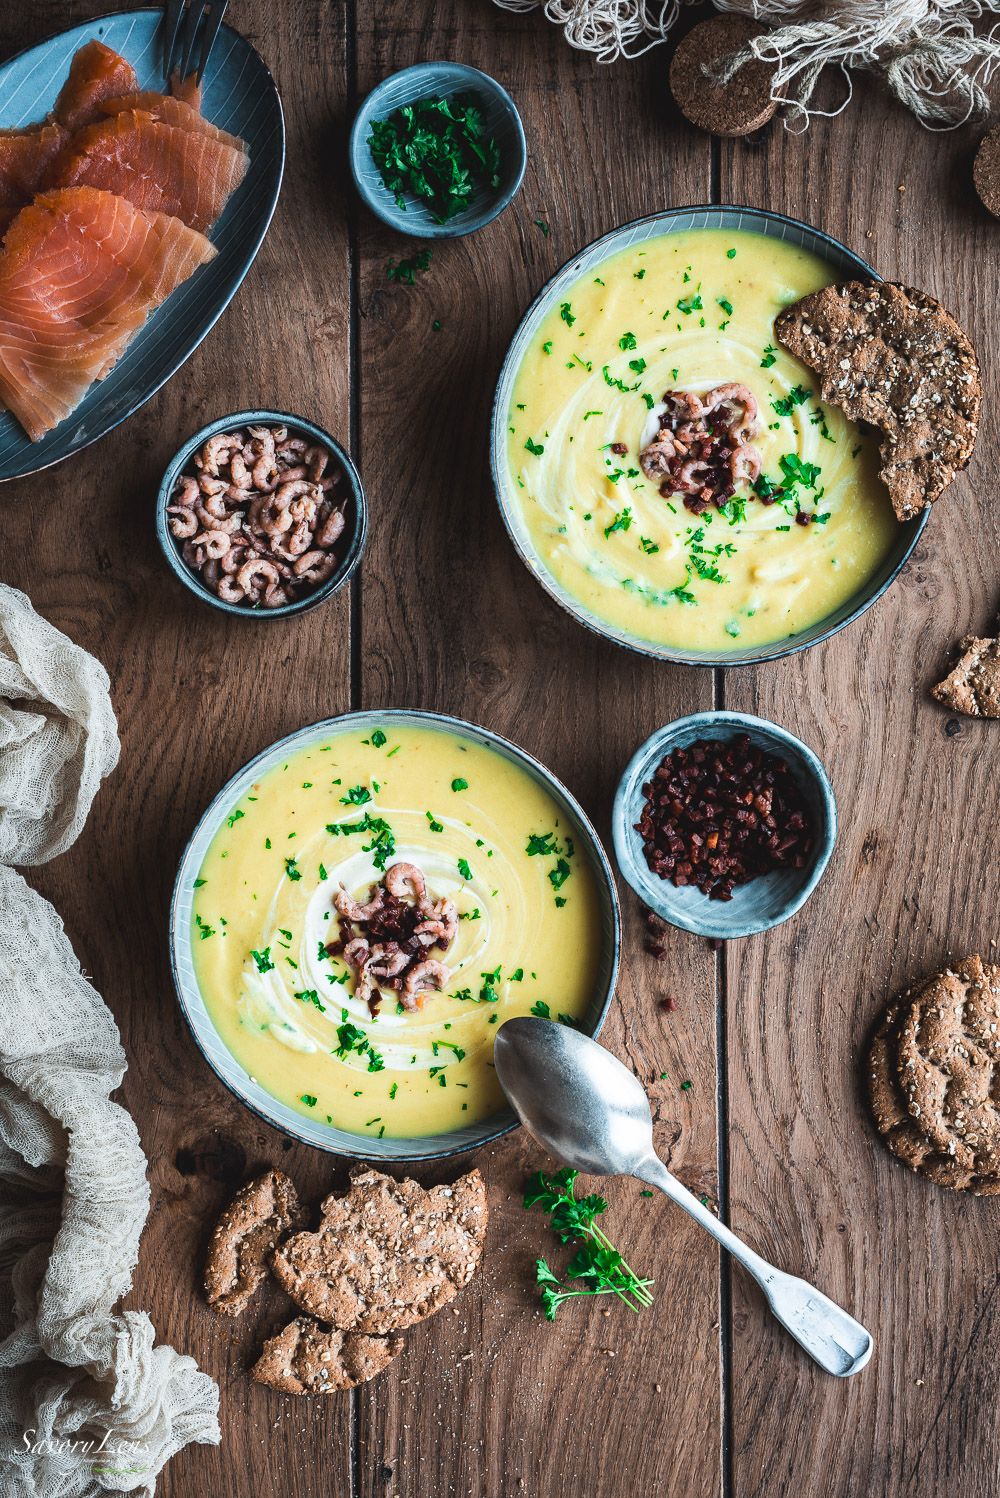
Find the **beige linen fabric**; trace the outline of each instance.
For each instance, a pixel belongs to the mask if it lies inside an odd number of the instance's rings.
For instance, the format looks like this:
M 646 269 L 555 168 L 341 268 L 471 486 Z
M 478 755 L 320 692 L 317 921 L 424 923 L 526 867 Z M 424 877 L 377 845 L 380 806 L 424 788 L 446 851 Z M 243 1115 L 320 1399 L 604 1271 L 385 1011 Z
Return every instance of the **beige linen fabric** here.
M 127 1063 L 111 1013 L 83 974 L 55 910 L 7 864 L 41 864 L 71 845 L 84 823 L 100 781 L 118 762 L 119 746 L 107 675 L 99 663 L 35 613 L 26 595 L 0 584 L 0 1339 L 0 1492 L 13 1498 L 90 1498 L 108 1491 L 152 1493 L 163 1462 L 189 1441 L 219 1442 L 217 1385 L 192 1360 L 168 1346 L 153 1347 L 155 1331 L 145 1312 L 113 1310 L 130 1285 L 149 1202 L 145 1159 L 132 1118 L 108 1096 L 120 1084 Z

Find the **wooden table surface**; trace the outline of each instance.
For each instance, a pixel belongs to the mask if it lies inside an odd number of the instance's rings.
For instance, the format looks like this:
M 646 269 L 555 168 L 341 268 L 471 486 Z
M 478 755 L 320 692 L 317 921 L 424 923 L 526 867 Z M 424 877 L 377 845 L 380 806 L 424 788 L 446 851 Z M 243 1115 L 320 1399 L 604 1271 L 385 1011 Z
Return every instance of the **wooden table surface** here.
M 888 996 L 953 956 L 995 953 L 1000 796 L 995 725 L 951 717 L 927 698 L 955 638 L 988 631 L 997 603 L 996 414 L 989 397 L 975 460 L 937 507 L 911 563 L 880 604 L 826 644 L 760 669 L 671 669 L 601 642 L 552 605 L 516 558 L 500 522 L 487 470 L 487 417 L 502 355 L 525 308 L 555 269 L 587 242 L 631 218 L 675 204 L 729 202 L 782 210 L 834 234 L 885 274 L 938 295 L 973 335 L 992 394 L 1000 339 L 996 310 L 998 229 L 971 192 L 972 129 L 933 135 L 863 79 L 848 112 L 796 136 L 777 126 L 747 141 L 715 142 L 683 123 L 667 95 L 668 48 L 607 68 L 572 50 L 539 13 L 513 17 L 483 0 L 234 0 L 228 18 L 259 47 L 281 86 L 288 127 L 287 173 L 272 228 L 243 288 L 205 344 L 145 409 L 80 457 L 0 492 L 3 577 L 108 667 L 124 752 L 74 849 L 30 877 L 60 910 L 81 961 L 117 1017 L 130 1065 L 118 1097 L 136 1118 L 148 1158 L 153 1201 L 129 1305 L 149 1309 L 160 1338 L 191 1354 L 220 1382 L 222 1447 L 188 1447 L 164 1470 L 162 1498 L 431 1498 L 845 1495 L 994 1498 L 1000 1449 L 997 1367 L 1000 1202 L 940 1191 L 900 1167 L 873 1136 L 858 1066 L 873 1018 Z M 623 885 L 624 965 L 603 1040 L 650 1086 L 661 1153 L 769 1258 L 814 1280 L 873 1328 L 877 1349 L 867 1370 L 843 1384 L 821 1373 L 766 1314 L 760 1295 L 679 1212 L 628 1182 L 607 1183 L 611 1224 L 631 1263 L 656 1277 L 655 1306 L 644 1315 L 577 1302 L 549 1326 L 537 1311 L 532 1260 L 552 1244 L 519 1204 L 522 1182 L 541 1157 L 521 1131 L 479 1152 L 493 1209 L 483 1272 L 453 1307 L 413 1330 L 391 1371 L 353 1393 L 296 1401 L 247 1382 L 255 1348 L 288 1314 L 277 1292 L 239 1322 L 224 1325 L 198 1298 L 200 1263 L 213 1217 L 236 1185 L 263 1166 L 284 1165 L 311 1200 L 344 1181 L 348 1164 L 294 1143 L 247 1112 L 206 1067 L 180 1015 L 167 965 L 166 916 L 177 859 L 199 813 L 230 774 L 279 735 L 356 706 L 446 710 L 511 736 L 566 780 L 608 841 L 611 799 L 622 765 L 650 730 L 682 713 L 724 705 L 777 719 L 816 747 L 833 780 L 841 817 L 839 844 L 820 890 L 795 921 L 714 954 L 706 943 L 673 931 L 664 965 L 644 955 L 638 904 Z M 202 608 L 166 571 L 153 532 L 153 498 L 162 468 L 181 439 L 208 419 L 261 401 L 318 418 L 348 445 L 367 483 L 373 530 L 353 588 L 304 618 L 263 627 Z M 393 69 L 441 56 L 484 67 L 513 93 L 527 130 L 529 168 L 517 202 L 484 232 L 435 247 L 431 269 L 411 287 L 388 283 L 385 262 L 416 247 L 362 212 L 349 184 L 344 140 L 357 100 Z M 0 44 L 7 54 L 89 14 L 85 0 L 51 0 L 0 15 Z M 448 1162 L 413 1169 L 424 1183 L 448 1178 L 460 1167 Z

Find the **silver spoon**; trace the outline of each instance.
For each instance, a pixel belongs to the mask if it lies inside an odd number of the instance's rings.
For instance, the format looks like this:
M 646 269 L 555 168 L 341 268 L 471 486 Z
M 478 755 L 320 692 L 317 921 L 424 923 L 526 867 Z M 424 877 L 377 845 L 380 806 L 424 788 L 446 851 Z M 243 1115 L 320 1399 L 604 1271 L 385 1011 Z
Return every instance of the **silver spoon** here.
M 631 1175 L 659 1189 L 680 1206 L 735 1257 L 762 1288 L 773 1314 L 820 1366 L 837 1377 L 847 1377 L 864 1367 L 873 1352 L 873 1340 L 868 1331 L 827 1297 L 804 1281 L 778 1270 L 744 1244 L 668 1171 L 653 1150 L 651 1109 L 645 1091 L 635 1076 L 600 1044 L 567 1026 L 540 1018 L 519 1017 L 502 1024 L 495 1038 L 494 1062 L 500 1083 L 522 1123 L 546 1150 L 577 1171 L 601 1175 Z

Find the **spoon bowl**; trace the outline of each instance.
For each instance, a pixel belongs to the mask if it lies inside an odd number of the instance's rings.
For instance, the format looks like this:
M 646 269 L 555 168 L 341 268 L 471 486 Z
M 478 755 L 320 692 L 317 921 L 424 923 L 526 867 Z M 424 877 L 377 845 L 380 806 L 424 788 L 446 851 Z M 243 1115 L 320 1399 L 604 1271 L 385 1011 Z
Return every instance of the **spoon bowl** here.
M 576 1170 L 595 1175 L 634 1175 L 638 1167 L 654 1157 L 652 1119 L 648 1096 L 637 1079 L 611 1052 L 570 1027 L 542 1019 L 524 1017 L 511 1019 L 499 1028 L 494 1045 L 494 1064 L 503 1089 L 523 1125 L 547 1149 Z
M 636 1077 L 595 1040 L 565 1025 L 534 1017 L 517 1017 L 500 1026 L 495 1040 L 494 1063 L 500 1083 L 523 1125 L 546 1150 L 577 1171 L 600 1175 L 631 1175 L 659 1189 L 684 1210 L 737 1259 L 761 1287 L 773 1314 L 819 1365 L 836 1377 L 846 1377 L 860 1370 L 872 1356 L 873 1339 L 864 1327 L 834 1302 L 806 1282 L 777 1269 L 746 1245 L 669 1172 L 654 1151 L 651 1112 L 647 1095 Z

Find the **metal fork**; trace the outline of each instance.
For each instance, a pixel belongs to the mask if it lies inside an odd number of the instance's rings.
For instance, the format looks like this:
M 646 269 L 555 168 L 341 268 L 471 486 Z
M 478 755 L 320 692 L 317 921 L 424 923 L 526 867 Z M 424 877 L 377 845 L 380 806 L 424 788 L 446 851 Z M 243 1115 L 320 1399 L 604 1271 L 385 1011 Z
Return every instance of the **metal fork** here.
M 228 0 L 189 0 L 169 0 L 165 8 L 163 25 L 164 43 L 164 75 L 169 81 L 175 70 L 181 82 L 185 82 L 189 75 L 200 28 L 204 17 L 204 26 L 201 32 L 200 52 L 195 81 L 200 83 L 228 5 Z

